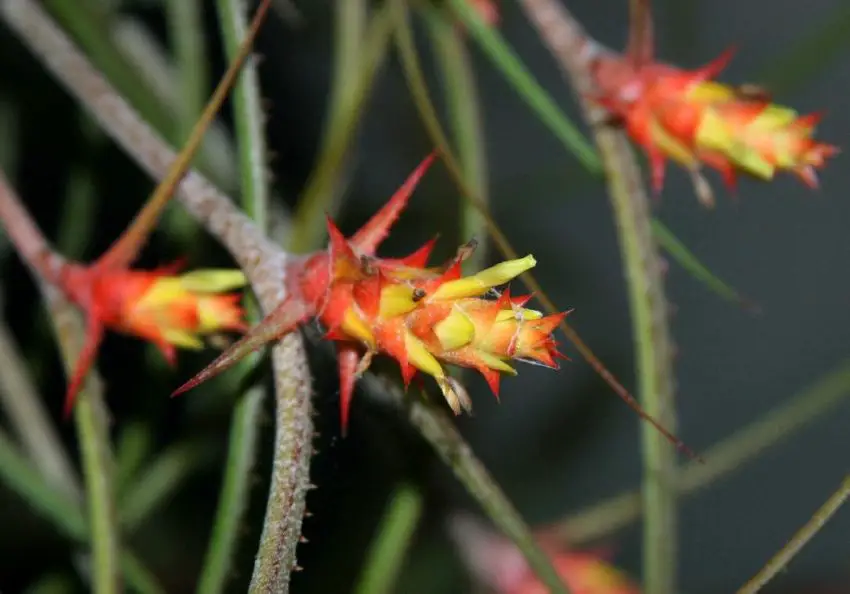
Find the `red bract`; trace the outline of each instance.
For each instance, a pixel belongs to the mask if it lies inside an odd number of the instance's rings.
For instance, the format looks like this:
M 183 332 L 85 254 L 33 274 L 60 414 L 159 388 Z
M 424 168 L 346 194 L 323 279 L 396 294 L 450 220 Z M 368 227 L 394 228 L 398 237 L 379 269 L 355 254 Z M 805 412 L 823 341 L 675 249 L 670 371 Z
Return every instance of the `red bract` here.
M 699 172 L 703 164 L 720 171 L 729 189 L 734 189 L 739 171 L 768 182 L 777 171 L 791 171 L 811 187 L 817 187 L 816 169 L 823 167 L 827 158 L 838 153 L 837 147 L 817 142 L 811 138 L 820 114 L 801 116 L 792 109 L 772 103 L 766 92 L 751 86 L 736 88 L 712 81 L 733 57 L 731 48 L 707 65 L 694 70 L 686 70 L 654 61 L 649 2 L 645 1 L 637 14 L 645 17 L 632 25 L 632 36 L 625 56 L 604 53 L 595 57 L 592 67 L 596 91 L 591 97 L 621 123 L 633 141 L 644 149 L 650 161 L 652 186 L 657 195 L 663 187 L 665 160 L 669 158 L 686 167 L 694 177 L 699 198 L 709 206 L 713 201 L 711 191 Z
M 103 260 L 88 266 L 76 263 L 65 264 L 59 275 L 60 289 L 86 314 L 86 334 L 83 348 L 68 385 L 65 404 L 65 415 L 70 413 L 76 396 L 95 358 L 105 329 L 135 336 L 151 342 L 157 346 L 171 365 L 175 362 L 176 348 L 199 349 L 203 347 L 202 336 L 226 330 L 242 331 L 246 329 L 238 294 L 221 293 L 244 286 L 246 279 L 240 270 L 201 270 L 177 276 L 179 264 L 148 271 L 132 269 Z
M 329 248 L 291 264 L 287 276 L 288 295 L 284 303 L 198 375 L 176 391 L 177 395 L 216 375 L 256 348 L 289 332 L 307 319 L 316 318 L 326 329 L 325 338 L 336 341 L 340 378 L 341 425 L 345 432 L 355 379 L 368 367 L 374 354 L 386 354 L 398 361 L 406 385 L 418 371 L 433 376 L 455 414 L 472 406 L 463 386 L 444 372 L 443 362 L 479 370 L 498 396 L 500 373 L 516 374 L 508 360 L 526 360 L 557 369 L 559 353 L 551 334 L 566 313 L 544 316 L 540 312 L 523 307 L 530 296 L 513 297 L 506 291 L 500 294 L 494 290 L 537 264 L 532 256 L 505 262 L 464 278 L 460 266 L 473 248 L 465 245 L 444 270 L 425 267 L 434 242 L 429 242 L 405 259 L 376 258 L 375 251 L 406 204 L 419 180 L 433 160 L 432 155 L 424 160 L 383 208 L 359 231 L 347 240 L 332 221 L 328 220 Z

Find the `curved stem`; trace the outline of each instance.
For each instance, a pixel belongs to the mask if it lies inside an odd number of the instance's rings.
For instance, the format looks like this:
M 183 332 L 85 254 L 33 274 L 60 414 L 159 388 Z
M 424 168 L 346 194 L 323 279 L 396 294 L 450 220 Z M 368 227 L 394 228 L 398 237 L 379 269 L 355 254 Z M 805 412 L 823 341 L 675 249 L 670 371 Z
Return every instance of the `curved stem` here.
M 661 267 L 652 233 L 651 207 L 641 179 L 640 172 L 624 134 L 598 125 L 594 134 L 605 172 L 617 229 L 629 298 L 637 363 L 638 395 L 647 413 L 658 419 L 668 430 L 673 431 L 676 423 L 671 340 Z M 643 581 L 648 594 L 673 594 L 676 590 L 677 517 L 676 504 L 676 455 L 661 434 L 648 424 L 641 425 L 643 473 L 644 541 Z M 589 122 L 599 121 L 596 111 L 586 98 L 592 80 L 581 50 L 586 42 L 584 34 L 560 3 L 554 0 L 523 0 L 521 4 L 528 17 L 568 77 Z M 632 3 L 633 8 L 641 3 Z
M 850 474 L 844 478 L 839 487 L 808 521 L 780 551 L 744 586 L 736 594 L 756 594 L 772 579 L 779 573 L 785 569 L 790 562 L 826 524 L 850 497 Z

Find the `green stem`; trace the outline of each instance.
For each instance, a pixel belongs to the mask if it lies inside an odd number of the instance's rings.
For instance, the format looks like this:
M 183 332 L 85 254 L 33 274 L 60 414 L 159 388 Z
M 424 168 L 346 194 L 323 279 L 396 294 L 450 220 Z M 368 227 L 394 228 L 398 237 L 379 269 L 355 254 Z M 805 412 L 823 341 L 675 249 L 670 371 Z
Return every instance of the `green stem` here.
M 242 395 L 233 410 L 226 463 L 211 537 L 202 567 L 197 590 L 200 594 L 212 594 L 224 591 L 236 553 L 244 516 L 249 508 L 252 473 L 256 465 L 262 405 L 268 391 L 262 386 L 254 386 Z M 258 73 L 255 64 L 247 62 L 232 93 L 234 121 L 239 159 L 242 202 L 246 212 L 264 233 L 268 228 L 269 191 L 267 177 L 267 154 L 262 103 Z M 218 0 L 216 5 L 227 57 L 232 60 L 246 34 L 248 24 L 244 2 L 240 0 Z M 246 297 L 249 320 L 259 320 L 258 309 L 254 301 Z M 239 364 L 244 370 L 253 367 L 260 358 L 259 353 L 254 353 Z
M 422 495 L 413 487 L 405 484 L 394 492 L 378 531 L 377 536 L 373 542 L 359 582 L 355 590 L 356 594 L 391 594 L 422 513 Z
M 779 573 L 786 569 L 790 562 L 826 524 L 850 497 L 850 474 L 844 478 L 839 487 L 808 521 L 780 551 L 746 584 L 736 594 L 756 594 L 772 579 Z
M 330 212 L 334 197 L 338 192 L 339 175 L 371 91 L 376 76 L 385 58 L 391 34 L 391 23 L 386 8 L 380 8 L 373 17 L 364 38 L 363 24 L 367 4 L 361 0 L 337 1 L 337 46 L 334 84 L 326 126 L 319 159 L 299 200 L 290 247 L 295 251 L 314 249 L 321 245 L 325 229 L 325 213 Z
M 93 370 L 80 393 L 74 409 L 74 415 L 81 454 L 92 551 L 92 581 L 94 594 L 114 594 L 122 591 L 120 563 L 121 547 L 116 510 L 113 480 L 114 466 L 108 434 L 108 413 L 102 398 L 101 382 Z M 53 289 L 45 287 L 43 291 L 50 311 L 55 333 L 60 346 L 67 375 L 71 374 L 80 352 L 83 330 L 78 314 L 69 303 Z
M 680 495 L 692 495 L 752 461 L 765 451 L 778 444 L 832 410 L 850 395 L 850 359 L 812 385 L 807 387 L 773 410 L 704 451 L 705 463 L 693 461 L 683 466 L 677 477 L 677 490 Z M 573 515 L 559 524 L 557 531 L 566 541 L 577 545 L 605 537 L 639 519 L 642 513 L 641 494 L 639 490 L 633 490 L 603 501 Z
M 205 48 L 201 0 L 166 0 L 165 6 L 171 46 L 176 59 L 179 84 L 180 103 L 176 125 L 177 131 L 178 146 L 182 146 L 188 138 L 206 103 L 209 84 L 207 67 L 208 63 Z M 179 240 L 185 250 L 198 245 L 199 228 L 183 209 L 168 209 L 164 214 L 163 222 L 168 229 L 171 237 Z
M 487 177 L 486 146 L 474 73 L 469 54 L 465 46 L 462 33 L 455 24 L 447 21 L 442 13 L 427 6 L 425 13 L 443 85 L 459 163 L 465 179 L 476 195 L 482 198 L 484 204 L 489 204 Z M 482 243 L 486 238 L 486 221 L 477 208 L 470 201 L 461 200 L 461 244 L 475 236 Z M 486 260 L 486 249 L 480 244 L 468 263 L 473 270 L 482 269 Z
M 523 554 L 529 566 L 551 592 L 558 594 L 569 594 L 570 590 L 562 581 L 550 558 L 538 545 L 530 529 L 516 509 L 484 466 L 478 459 L 443 410 L 421 398 L 411 398 L 396 384 L 386 379 L 367 373 L 361 378 L 365 386 L 372 394 L 385 396 L 391 405 L 407 412 L 407 420 L 432 447 L 443 462 L 449 467 L 466 490 L 479 504 L 492 521 L 516 546 Z
M 671 341 L 668 320 L 668 308 L 663 289 L 663 281 L 652 233 L 649 201 L 640 182 L 640 173 L 631 156 L 625 138 L 601 130 L 597 135 L 598 145 L 608 173 L 608 186 L 614 212 L 629 295 L 634 341 L 637 356 L 638 396 L 645 411 L 670 431 L 675 431 L 676 424 Z M 675 478 L 676 474 L 676 453 L 664 436 L 648 423 L 641 423 L 643 470 L 644 546 L 644 585 L 648 594 L 674 594 L 676 590 L 676 563 L 677 543 Z
M 122 591 L 119 568 L 120 540 L 112 480 L 112 462 L 106 426 L 106 410 L 102 400 L 95 401 L 89 389 L 80 393 L 74 412 L 81 454 L 87 500 L 92 552 L 93 570 L 92 574 L 93 590 L 96 594 L 110 594 Z
M 638 396 L 645 411 L 671 433 L 676 423 L 671 339 L 668 321 L 668 307 L 664 293 L 662 272 L 652 233 L 651 207 L 642 182 L 640 171 L 624 134 L 599 125 L 593 133 L 604 170 L 615 221 L 628 291 L 636 358 Z M 647 594 L 674 594 L 676 587 L 677 550 L 676 467 L 675 453 L 664 435 L 649 423 L 641 423 L 643 479 L 644 536 L 643 547 L 643 581 Z M 564 8 L 554 0 L 525 0 L 522 4 L 543 42 L 558 61 L 578 97 L 586 120 L 590 123 L 598 121 L 598 113 L 585 94 L 592 84 L 586 61 L 576 52 L 583 40 L 583 34 Z M 632 2 L 633 18 L 641 18 L 637 10 L 643 3 Z

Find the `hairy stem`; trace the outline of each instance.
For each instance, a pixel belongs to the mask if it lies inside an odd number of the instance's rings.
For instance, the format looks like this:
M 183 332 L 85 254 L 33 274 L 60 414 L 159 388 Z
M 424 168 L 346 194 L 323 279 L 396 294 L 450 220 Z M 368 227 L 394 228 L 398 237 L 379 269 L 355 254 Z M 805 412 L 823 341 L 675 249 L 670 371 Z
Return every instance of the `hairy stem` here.
M 637 361 L 638 395 L 646 412 L 656 418 L 671 432 L 675 427 L 674 378 L 667 303 L 664 294 L 661 268 L 652 234 L 651 207 L 641 179 L 640 172 L 624 135 L 609 128 L 597 127 L 594 131 L 596 142 L 605 171 L 617 228 L 628 291 Z M 676 506 L 676 453 L 650 424 L 642 424 L 643 494 L 644 520 L 643 579 L 647 594 L 674 594 L 676 590 L 677 543 Z M 589 122 L 597 121 L 597 113 L 585 97 L 592 84 L 586 60 L 582 56 L 586 35 L 557 0 L 522 0 L 521 4 L 531 22 L 570 80 Z

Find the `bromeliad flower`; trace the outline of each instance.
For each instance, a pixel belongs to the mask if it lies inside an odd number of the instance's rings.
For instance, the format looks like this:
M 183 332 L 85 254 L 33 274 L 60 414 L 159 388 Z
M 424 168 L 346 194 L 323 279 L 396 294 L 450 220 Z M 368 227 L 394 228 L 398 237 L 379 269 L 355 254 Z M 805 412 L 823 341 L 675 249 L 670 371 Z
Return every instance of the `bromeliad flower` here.
M 503 536 L 492 531 L 475 518 L 465 514 L 456 514 L 450 518 L 449 525 L 450 534 L 471 574 L 494 594 L 545 594 L 550 591 L 539 579 L 528 565 L 523 555 L 513 543 Z M 537 542 L 549 556 L 559 576 L 573 594 L 640 594 L 640 589 L 626 574 L 612 565 L 598 552 L 569 549 L 549 536 L 545 530 L 537 533 Z
M 224 331 L 244 331 L 243 311 L 239 304 L 240 294 L 228 292 L 246 285 L 245 275 L 240 270 L 199 270 L 176 276 L 179 264 L 148 271 L 121 267 L 105 266 L 98 262 L 89 266 L 68 262 L 59 273 L 59 284 L 66 296 L 84 312 L 87 318 L 85 343 L 67 388 L 65 407 L 66 416 L 70 412 L 77 394 L 94 360 L 106 329 L 144 339 L 156 345 L 170 364 L 176 362 L 176 348 L 200 350 L 203 346 L 202 337 Z
M 645 150 L 650 162 L 652 188 L 658 195 L 663 186 L 666 159 L 671 159 L 686 167 L 694 179 L 698 197 L 706 205 L 713 205 L 713 196 L 700 171 L 703 163 L 719 171 L 730 189 L 735 189 L 737 173 L 744 173 L 769 182 L 778 171 L 788 171 L 798 176 L 810 187 L 817 187 L 816 169 L 824 167 L 826 159 L 838 153 L 838 147 L 815 141 L 812 137 L 821 114 L 800 115 L 790 108 L 774 104 L 766 92 L 749 84 L 738 88 L 713 81 L 733 56 L 731 48 L 707 65 L 695 70 L 686 70 L 653 61 L 652 20 L 647 0 L 637 12 L 637 21 L 632 23 L 631 39 L 625 57 L 605 54 L 596 56 L 593 67 L 596 91 L 590 98 L 606 109 L 614 120 L 621 122 L 631 139 Z
M 494 289 L 536 265 L 532 256 L 505 262 L 464 278 L 460 266 L 474 247 L 467 244 L 443 271 L 426 267 L 433 240 L 406 258 L 384 259 L 373 254 L 406 204 L 415 187 L 433 160 L 433 155 L 422 162 L 392 198 L 362 229 L 349 239 L 328 219 L 329 249 L 298 260 L 288 268 L 288 296 L 283 304 L 205 369 L 175 392 L 182 393 L 226 369 L 251 351 L 294 330 L 300 323 L 315 317 L 326 329 L 325 338 L 336 341 L 340 379 L 341 425 L 345 432 L 354 383 L 376 354 L 387 354 L 399 362 L 406 386 L 418 371 L 433 377 L 456 415 L 471 405 L 462 385 L 445 373 L 444 363 L 480 370 L 498 396 L 500 373 L 516 374 L 509 360 L 526 360 L 557 369 L 558 347 L 550 335 L 566 313 L 547 316 L 523 306 L 530 297 L 511 297 L 507 291 L 499 295 Z

